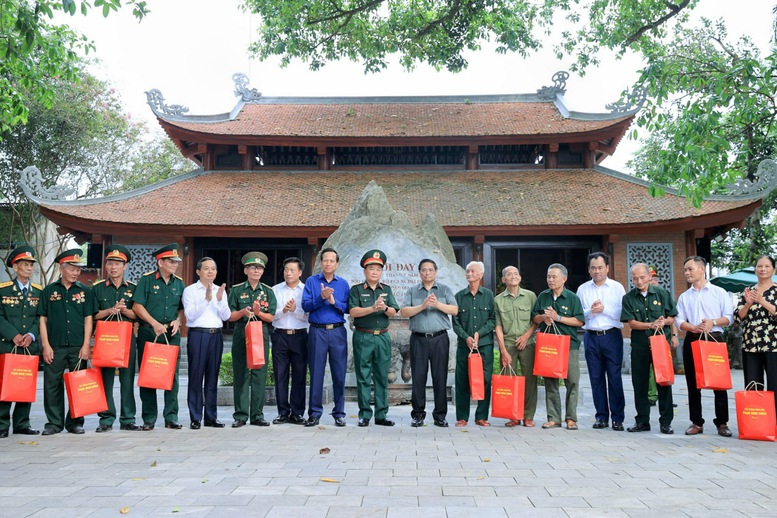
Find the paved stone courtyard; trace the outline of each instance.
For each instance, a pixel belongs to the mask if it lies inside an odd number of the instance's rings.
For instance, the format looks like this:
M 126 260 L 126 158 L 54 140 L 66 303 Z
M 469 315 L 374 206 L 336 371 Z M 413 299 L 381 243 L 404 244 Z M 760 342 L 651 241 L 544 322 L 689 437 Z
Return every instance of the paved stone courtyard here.
M 96 435 L 97 417 L 87 416 L 84 436 L 63 433 L 49 437 L 12 436 L 0 440 L 0 516 L 132 516 L 371 517 L 418 517 L 633 516 L 777 516 L 777 444 L 729 439 L 712 434 L 712 392 L 703 392 L 707 426 L 704 436 L 688 437 L 682 434 L 689 423 L 684 377 L 678 376 L 674 391 L 676 404 L 675 436 L 658 434 L 657 411 L 653 409 L 652 431 L 638 434 L 590 429 L 594 415 L 587 378 L 584 374 L 579 412 L 580 431 L 542 430 L 539 426 L 544 420 L 544 391 L 541 387 L 536 428 L 504 428 L 502 419 L 492 419 L 493 428 L 481 428 L 471 423 L 467 428 L 410 427 L 410 406 L 392 407 L 388 416 L 397 421 L 397 427 L 356 427 L 356 403 L 347 403 L 348 427 L 336 428 L 327 414 L 315 429 L 291 425 L 231 429 L 231 408 L 219 407 L 219 416 L 228 428 L 189 430 L 185 400 L 186 380 L 182 378 L 180 419 L 186 428 L 176 431 L 161 428 L 161 418 L 154 432 L 114 431 Z M 44 422 L 41 390 L 33 409 L 33 426 L 42 429 Z M 627 426 L 633 424 L 633 397 L 630 379 L 626 376 Z M 733 432 L 737 436 L 733 392 L 729 392 Z M 734 371 L 735 387 L 741 389 L 741 371 Z M 275 418 L 276 409 L 267 407 L 266 418 Z M 450 406 L 448 419 L 453 422 L 454 408 Z

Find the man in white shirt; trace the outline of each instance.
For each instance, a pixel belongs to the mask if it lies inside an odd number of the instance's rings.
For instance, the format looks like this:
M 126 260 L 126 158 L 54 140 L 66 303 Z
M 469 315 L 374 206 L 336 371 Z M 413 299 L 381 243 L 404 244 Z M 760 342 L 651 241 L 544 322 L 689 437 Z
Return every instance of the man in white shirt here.
M 609 269 L 609 256 L 601 252 L 595 252 L 588 255 L 588 267 L 591 280 L 580 286 L 576 292 L 583 306 L 585 318 L 584 350 L 596 413 L 593 428 L 600 429 L 608 427 L 610 416 L 612 420 L 612 429 L 616 431 L 624 431 L 623 423 L 625 416 L 625 399 L 622 380 L 623 344 L 621 316 L 622 300 L 626 290 L 620 283 L 608 277 Z
M 700 339 L 705 333 L 717 341 L 723 341 L 723 327 L 733 322 L 733 305 L 731 299 L 725 290 L 708 282 L 706 278 L 706 260 L 699 256 L 691 256 L 684 261 L 684 270 L 686 281 L 692 285 L 688 290 L 680 295 L 677 305 L 678 314 L 675 320 L 675 326 L 686 333 L 683 346 L 683 360 L 688 391 L 689 416 L 692 423 L 686 431 L 686 435 L 695 435 L 703 433 L 704 420 L 702 416 L 701 390 L 697 388 L 694 359 L 692 352 L 691 343 Z M 724 437 L 731 437 L 732 433 L 728 426 L 729 415 L 727 390 L 715 390 L 714 395 L 716 416 L 714 420 L 718 434 Z
M 272 356 L 278 417 L 273 420 L 273 424 L 291 423 L 301 425 L 306 424 L 303 416 L 305 408 L 307 362 L 307 339 L 308 315 L 302 308 L 302 298 L 305 285 L 299 282 L 305 266 L 303 261 L 296 257 L 290 257 L 283 261 L 284 281 L 272 287 L 277 301 L 277 308 L 273 318 L 272 349 Z M 291 373 L 291 389 L 288 388 Z
M 213 284 L 217 274 L 216 262 L 211 257 L 204 257 L 196 264 L 196 272 L 199 278 L 197 282 L 185 288 L 183 295 L 183 303 L 188 329 L 187 351 L 188 361 L 188 395 L 187 399 L 191 422 L 190 429 L 200 429 L 204 411 L 204 426 L 223 428 L 224 424 L 217 420 L 217 391 L 218 377 L 223 349 L 223 338 L 222 334 L 223 322 L 229 319 L 231 313 L 225 291 L 226 283 L 217 288 Z M 203 381 L 204 383 L 204 405 L 203 402 Z

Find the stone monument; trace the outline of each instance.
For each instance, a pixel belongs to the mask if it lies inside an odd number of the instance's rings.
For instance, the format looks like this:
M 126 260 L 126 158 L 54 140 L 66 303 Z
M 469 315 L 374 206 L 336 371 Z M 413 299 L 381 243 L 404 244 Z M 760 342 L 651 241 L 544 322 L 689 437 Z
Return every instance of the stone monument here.
M 324 244 L 324 248 L 331 247 L 338 251 L 340 261 L 337 274 L 353 285 L 364 281 L 363 269 L 358 265 L 362 255 L 371 248 L 378 248 L 386 253 L 387 263 L 381 280 L 391 287 L 401 308 L 408 288 L 421 282 L 417 269 L 419 261 L 424 258 L 432 258 L 438 265 L 438 281 L 449 286 L 454 293 L 466 287 L 465 271 L 456 263 L 454 251 L 442 226 L 432 214 L 427 214 L 418 226 L 413 225 L 405 213 L 394 209 L 390 204 L 382 188 L 371 180 L 357 200 L 353 208 L 340 226 Z M 410 400 L 409 336 L 408 321 L 399 317 L 391 321 L 390 332 L 392 340 L 392 358 L 389 376 L 391 402 L 394 404 Z M 351 339 L 353 330 L 351 324 L 349 331 L 349 355 L 346 385 L 347 394 L 352 395 L 355 385 Z M 449 363 L 449 372 L 454 372 L 456 339 L 451 330 L 451 353 Z M 321 271 L 318 261 L 314 271 Z M 452 375 L 447 385 L 452 386 Z

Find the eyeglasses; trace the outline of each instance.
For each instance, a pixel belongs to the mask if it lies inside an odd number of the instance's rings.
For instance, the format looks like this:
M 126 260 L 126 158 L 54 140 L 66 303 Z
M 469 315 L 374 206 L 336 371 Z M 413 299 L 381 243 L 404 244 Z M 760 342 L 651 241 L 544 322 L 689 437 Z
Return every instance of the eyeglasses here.
M 265 267 L 258 265 L 250 265 L 246 266 L 246 269 L 253 270 L 265 269 L 263 268 Z

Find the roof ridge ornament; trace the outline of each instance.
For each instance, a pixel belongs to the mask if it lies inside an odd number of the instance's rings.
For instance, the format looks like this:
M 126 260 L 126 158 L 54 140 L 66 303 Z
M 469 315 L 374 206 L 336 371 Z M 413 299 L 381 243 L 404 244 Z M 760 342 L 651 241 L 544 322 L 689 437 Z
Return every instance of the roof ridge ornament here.
M 261 100 L 260 99 L 262 94 L 255 88 L 249 88 L 250 80 L 246 74 L 240 73 L 234 73 L 232 77 L 235 84 L 235 89 L 234 93 L 236 97 L 241 97 L 242 101 L 247 103 Z
M 647 89 L 643 86 L 634 86 L 631 91 L 625 99 L 621 100 L 605 105 L 605 109 L 609 109 L 611 114 L 624 114 L 637 111 L 642 107 L 647 97 Z
M 751 181 L 746 178 L 741 178 L 726 186 L 729 195 L 751 195 L 761 193 L 765 194 L 772 191 L 777 185 L 777 162 L 771 159 L 764 159 L 759 164 L 756 172 L 754 176 L 756 180 L 755 182 Z
M 74 187 L 55 185 L 47 189 L 43 184 L 43 179 L 41 171 L 35 166 L 28 166 L 20 174 L 19 184 L 25 194 L 32 200 L 65 201 L 67 197 L 72 196 L 75 192 Z
M 189 108 L 179 104 L 169 105 L 164 103 L 165 99 L 162 93 L 159 89 L 154 89 L 144 92 L 147 96 L 147 102 L 155 115 L 160 116 L 166 115 L 169 116 L 182 116 L 189 111 Z
M 553 86 L 544 86 L 537 90 L 537 96 L 540 100 L 549 101 L 555 100 L 557 94 L 566 94 L 566 82 L 570 74 L 566 71 L 558 71 L 552 76 Z

